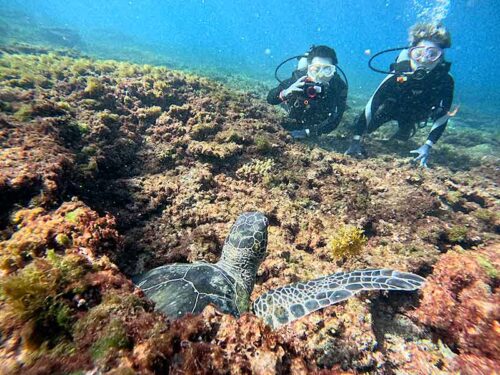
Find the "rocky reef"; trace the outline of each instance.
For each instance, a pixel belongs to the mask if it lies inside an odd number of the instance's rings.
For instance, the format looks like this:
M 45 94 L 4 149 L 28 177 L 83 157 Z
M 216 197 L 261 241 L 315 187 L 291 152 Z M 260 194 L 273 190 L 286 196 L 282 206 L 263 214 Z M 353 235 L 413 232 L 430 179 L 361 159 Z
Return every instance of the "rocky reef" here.
M 499 369 L 499 200 L 498 139 L 477 129 L 451 126 L 433 153 L 433 169 L 423 170 L 411 165 L 407 152 L 420 142 L 421 133 L 408 144 L 384 141 L 387 130 L 381 129 L 368 143 L 372 158 L 354 160 L 333 150 L 343 151 L 356 105 L 347 113 L 339 131 L 304 143 L 295 142 L 281 127 L 283 114 L 252 93 L 233 89 L 214 80 L 161 67 L 70 56 L 64 51 L 5 48 L 0 62 L 0 372 L 31 374 L 83 373 L 262 374 L 404 374 L 493 373 Z M 325 309 L 274 332 L 250 312 L 237 319 L 208 306 L 202 314 L 168 322 L 130 281 L 132 275 L 169 262 L 216 261 L 232 222 L 244 210 L 262 210 L 270 220 L 268 255 L 261 266 L 252 299 L 271 288 L 343 270 L 373 267 L 395 268 L 429 277 L 421 293 L 369 293 Z

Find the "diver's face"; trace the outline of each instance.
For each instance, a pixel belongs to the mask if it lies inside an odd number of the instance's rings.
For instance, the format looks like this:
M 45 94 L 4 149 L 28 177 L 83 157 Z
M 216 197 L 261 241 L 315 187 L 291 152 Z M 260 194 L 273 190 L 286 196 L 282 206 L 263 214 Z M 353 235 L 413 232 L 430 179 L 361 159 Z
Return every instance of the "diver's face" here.
M 442 61 L 443 57 L 443 51 L 436 43 L 427 40 L 423 40 L 413 47 L 409 49 L 409 53 L 412 70 L 417 70 L 415 69 L 422 68 L 428 70 L 432 70 Z
M 334 75 L 336 70 L 335 66 L 330 58 L 320 57 L 314 57 L 308 65 L 308 70 L 307 74 L 310 79 L 316 82 L 325 83 L 329 82 Z

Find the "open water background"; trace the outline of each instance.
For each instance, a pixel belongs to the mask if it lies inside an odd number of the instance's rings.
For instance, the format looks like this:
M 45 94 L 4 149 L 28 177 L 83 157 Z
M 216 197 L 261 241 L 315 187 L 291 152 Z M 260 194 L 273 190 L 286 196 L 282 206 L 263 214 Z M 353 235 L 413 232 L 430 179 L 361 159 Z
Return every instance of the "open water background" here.
M 287 1 L 269 0 L 187 0 L 183 1 L 163 0 L 0 0 L 0 14 L 4 14 L 4 22 L 23 23 L 28 26 L 60 27 L 75 30 L 81 37 L 82 44 L 76 47 L 91 55 L 102 57 L 120 57 L 137 62 L 153 62 L 151 56 L 158 55 L 158 61 L 171 61 L 187 69 L 214 70 L 222 74 L 237 73 L 272 84 L 275 66 L 285 58 L 302 53 L 312 44 L 328 44 L 336 49 L 341 66 L 348 76 L 352 94 L 368 97 L 384 76 L 368 70 L 368 49 L 373 53 L 383 49 L 407 45 L 407 29 L 417 21 L 442 21 L 452 33 L 452 48 L 445 54 L 452 63 L 452 73 L 456 80 L 455 104 L 460 104 L 470 113 L 494 115 L 500 114 L 500 75 L 498 69 L 500 50 L 500 0 L 346 0 Z M 385 69 L 396 55 L 391 54 L 377 60 L 376 65 Z M 289 64 L 281 71 L 284 78 L 293 67 Z M 148 56 L 136 51 L 148 51 Z

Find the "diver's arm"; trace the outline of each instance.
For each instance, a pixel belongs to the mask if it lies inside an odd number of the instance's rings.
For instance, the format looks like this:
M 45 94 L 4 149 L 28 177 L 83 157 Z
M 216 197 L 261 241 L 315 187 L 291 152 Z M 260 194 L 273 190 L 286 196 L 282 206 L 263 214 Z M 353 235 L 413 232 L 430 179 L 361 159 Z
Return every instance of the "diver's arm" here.
M 447 125 L 448 119 L 450 118 L 450 114 L 449 114 L 453 100 L 454 88 L 454 82 L 452 77 L 448 74 L 446 82 L 443 83 L 442 90 L 441 101 L 439 109 L 433 117 L 434 122 L 426 142 L 430 147 L 437 142 L 443 133 Z
M 450 117 L 450 110 L 453 99 L 454 84 L 453 79 L 449 74 L 446 80 L 441 86 L 441 99 L 440 104 L 433 115 L 434 122 L 429 135 L 425 143 L 419 148 L 409 152 L 417 155 L 413 160 L 416 162 L 420 162 L 420 166 L 427 168 L 428 167 L 427 162 L 429 158 L 431 148 L 439 139 L 445 130 L 448 120 Z
M 277 87 L 271 90 L 268 95 L 267 99 L 268 103 L 275 105 L 283 102 L 287 100 L 287 96 L 288 96 L 298 91 L 302 91 L 303 82 L 307 76 L 303 76 L 296 80 L 291 78 L 284 81 Z
M 278 86 L 277 87 L 270 90 L 267 97 L 267 101 L 269 104 L 276 105 L 281 103 L 284 101 L 280 96 L 281 91 L 285 89 L 285 88 L 289 86 L 284 84 L 289 81 L 288 80 L 284 81 Z

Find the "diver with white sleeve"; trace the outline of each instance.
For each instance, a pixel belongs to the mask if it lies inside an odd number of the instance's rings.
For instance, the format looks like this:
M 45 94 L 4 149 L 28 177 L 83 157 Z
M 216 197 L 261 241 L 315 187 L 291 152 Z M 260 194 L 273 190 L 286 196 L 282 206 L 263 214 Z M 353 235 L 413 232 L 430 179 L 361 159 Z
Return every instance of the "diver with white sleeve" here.
M 454 87 L 454 81 L 449 72 L 451 64 L 444 59 L 444 49 L 451 47 L 451 39 L 450 34 L 442 25 L 428 24 L 416 24 L 409 30 L 411 47 L 396 48 L 379 52 L 370 59 L 369 65 L 371 69 L 387 75 L 368 102 L 364 110 L 356 119 L 354 125 L 354 136 L 351 144 L 345 154 L 360 157 L 366 156 L 362 141 L 363 135 L 374 131 L 387 122 L 393 120 L 397 121 L 399 128 L 392 138 L 406 141 L 415 134 L 417 128 L 425 127 L 430 118 L 433 122 L 432 127 L 425 143 L 419 148 L 409 152 L 417 155 L 414 161 L 419 162 L 421 166 L 426 167 L 431 148 L 439 140 L 445 129 L 449 118 L 453 115 L 450 111 L 453 99 Z M 396 63 L 392 64 L 390 71 L 384 71 L 374 68 L 371 64 L 372 60 L 379 55 L 387 52 L 401 50 Z

